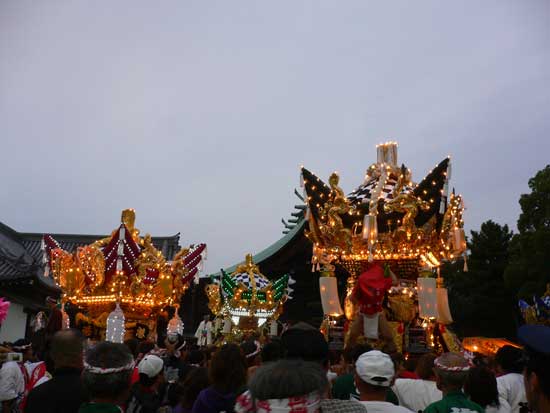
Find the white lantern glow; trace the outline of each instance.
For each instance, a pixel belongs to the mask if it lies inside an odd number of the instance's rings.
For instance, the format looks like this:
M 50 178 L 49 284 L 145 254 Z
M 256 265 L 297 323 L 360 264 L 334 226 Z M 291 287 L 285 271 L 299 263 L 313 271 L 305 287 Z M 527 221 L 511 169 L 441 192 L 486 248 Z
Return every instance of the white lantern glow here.
M 437 297 L 436 278 L 418 278 L 417 282 L 418 292 L 419 314 L 420 318 L 434 318 L 438 316 L 437 307 Z
M 110 341 L 116 343 L 123 343 L 124 339 L 125 331 L 125 317 L 123 312 L 118 303 L 116 303 L 116 307 L 109 315 L 107 319 L 106 334 L 106 341 Z
M 344 314 L 340 304 L 337 285 L 337 281 L 336 277 L 320 277 L 319 280 L 321 300 L 323 309 L 325 315 L 340 316 Z
M 448 293 L 446 288 L 437 288 L 437 313 L 438 311 L 437 321 L 442 324 L 451 324 L 453 321 L 450 310 L 448 299 Z

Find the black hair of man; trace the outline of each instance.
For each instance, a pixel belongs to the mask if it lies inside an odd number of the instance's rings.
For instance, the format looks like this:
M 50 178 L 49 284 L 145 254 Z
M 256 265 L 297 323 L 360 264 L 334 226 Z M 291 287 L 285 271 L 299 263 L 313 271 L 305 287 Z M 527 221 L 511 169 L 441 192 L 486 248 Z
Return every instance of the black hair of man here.
M 50 348 L 50 355 L 53 361 L 55 369 L 66 368 L 77 368 L 81 369 L 83 364 L 83 359 L 84 339 L 80 331 L 75 329 L 67 329 L 56 332 L 52 338 Z
M 285 331 L 281 337 L 281 342 L 283 346 L 285 359 L 301 359 L 307 361 L 316 362 L 327 368 L 329 353 L 328 344 L 322 334 L 316 329 L 305 323 L 299 323 Z
M 511 373 L 515 373 L 522 374 L 524 367 L 524 361 L 523 354 L 522 350 L 516 347 L 509 345 L 505 345 L 498 350 L 495 356 L 495 360 L 501 369 L 505 374 Z

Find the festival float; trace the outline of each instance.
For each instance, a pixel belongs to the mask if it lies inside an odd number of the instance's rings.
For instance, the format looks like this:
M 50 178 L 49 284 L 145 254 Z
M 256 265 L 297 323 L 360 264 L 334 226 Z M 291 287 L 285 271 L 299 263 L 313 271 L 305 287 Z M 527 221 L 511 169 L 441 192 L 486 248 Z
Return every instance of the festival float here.
M 418 183 L 414 181 L 411 170 L 403 164 L 398 164 L 398 145 L 394 141 L 377 145 L 377 161 L 368 167 L 362 184 L 347 196 L 339 185 L 339 175 L 335 172 L 329 176 L 328 185 L 306 168 L 301 168 L 301 183 L 307 208 L 308 229 L 305 234 L 313 244 L 312 271 L 320 271 L 320 291 L 325 317 L 323 331 L 328 335 L 333 325 L 338 325 L 337 319 L 345 314 L 347 322 L 346 343 L 352 343 L 361 338 L 379 346 L 395 345 L 397 350 L 411 353 L 438 350 L 456 350 L 459 343 L 446 326 L 452 322 L 445 287 L 439 271 L 442 262 L 463 258 L 466 267 L 466 246 L 462 216 L 464 208 L 461 196 L 450 190 L 451 167 L 450 158 L 445 158 Z M 338 289 L 338 277 L 346 277 L 346 290 L 342 309 Z
M 257 265 L 253 262 L 252 255 L 248 254 L 243 264 L 238 265 L 234 272 L 228 274 L 222 270 L 220 279 L 214 281 L 205 287 L 209 308 L 216 318 L 216 326 L 215 331 L 222 329 L 221 333 L 226 341 L 232 336 L 239 337 L 245 333 L 257 331 L 269 324 L 272 335 L 276 335 L 277 327 L 277 320 L 282 312 L 285 301 L 290 298 L 291 289 L 288 284 L 295 283 L 287 273 L 273 282 L 261 273 Z
M 81 329 L 86 337 L 118 342 L 122 342 L 125 336 L 133 332 L 137 338 L 143 339 L 155 329 L 156 316 L 167 307 L 175 307 L 174 316 L 169 322 L 168 333 L 181 334 L 184 329 L 177 310 L 181 298 L 193 280 L 198 281 L 199 273 L 205 259 L 206 244 L 199 244 L 181 249 L 169 262 L 154 245 L 150 234 L 140 237 L 140 231 L 134 227 L 135 213 L 133 209 L 127 209 L 122 212 L 121 225 L 107 237 L 77 248 L 73 253 L 63 250 L 55 239 L 49 235 L 44 235 L 42 245 L 46 269 L 45 276 L 51 276 L 63 292 L 61 299 L 66 328 L 68 319 L 64 310 L 66 306 L 77 308 L 75 327 Z

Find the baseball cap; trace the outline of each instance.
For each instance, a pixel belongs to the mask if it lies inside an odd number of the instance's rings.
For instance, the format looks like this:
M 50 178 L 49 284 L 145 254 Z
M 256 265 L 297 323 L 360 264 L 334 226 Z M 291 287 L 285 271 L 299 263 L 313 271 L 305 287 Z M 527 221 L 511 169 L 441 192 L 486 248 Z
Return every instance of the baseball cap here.
M 389 355 L 377 350 L 371 350 L 361 355 L 356 362 L 356 371 L 359 377 L 365 382 L 372 385 L 387 387 L 391 385 L 395 372 L 393 363 Z
M 518 330 L 518 337 L 522 343 L 528 347 L 536 352 L 546 355 L 550 355 L 550 327 L 542 325 L 522 325 Z
M 154 378 L 163 370 L 164 364 L 161 358 L 155 355 L 148 354 L 142 359 L 138 365 L 138 371 L 140 374 L 144 374 L 150 378 Z

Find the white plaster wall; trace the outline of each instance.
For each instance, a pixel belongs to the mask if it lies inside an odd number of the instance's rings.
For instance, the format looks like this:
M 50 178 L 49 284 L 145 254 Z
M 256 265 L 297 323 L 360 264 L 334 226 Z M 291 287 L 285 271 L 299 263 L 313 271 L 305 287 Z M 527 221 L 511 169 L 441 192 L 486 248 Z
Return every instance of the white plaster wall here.
M 6 320 L 2 324 L 0 328 L 0 343 L 5 341 L 12 342 L 25 337 L 25 333 L 27 318 L 27 314 L 23 312 L 24 308 L 22 305 L 12 302 L 9 308 Z

